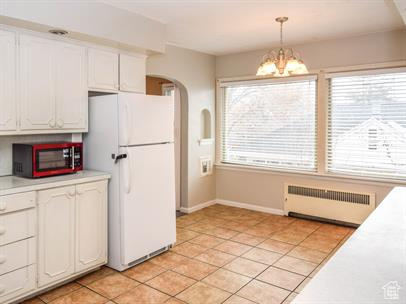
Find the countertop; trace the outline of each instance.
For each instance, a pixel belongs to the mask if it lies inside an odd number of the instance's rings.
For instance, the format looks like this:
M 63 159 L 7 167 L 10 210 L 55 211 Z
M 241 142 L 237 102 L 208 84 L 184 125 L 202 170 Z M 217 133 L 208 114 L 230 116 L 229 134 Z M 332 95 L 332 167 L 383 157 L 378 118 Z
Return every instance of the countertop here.
M 13 176 L 4 176 L 0 177 L 0 195 L 5 195 L 29 191 L 32 191 L 62 186 L 72 185 L 78 183 L 82 183 L 96 181 L 111 178 L 110 174 L 104 172 L 96 171 L 84 170 L 71 174 L 33 179 Z
M 353 303 L 357 304 L 372 303 L 406 303 L 406 187 L 395 187 L 366 220 L 308 284 L 301 293 L 291 303 L 310 303 L 314 304 L 321 303 Z

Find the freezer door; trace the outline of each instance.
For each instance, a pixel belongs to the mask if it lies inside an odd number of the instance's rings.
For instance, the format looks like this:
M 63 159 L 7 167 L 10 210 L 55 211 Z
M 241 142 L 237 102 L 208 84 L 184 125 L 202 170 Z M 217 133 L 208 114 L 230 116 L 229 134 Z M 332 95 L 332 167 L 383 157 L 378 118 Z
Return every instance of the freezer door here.
M 127 158 L 120 160 L 120 193 L 121 215 L 121 241 L 122 263 L 126 265 L 168 245 L 175 243 L 176 239 L 176 218 L 175 193 L 174 149 L 173 144 L 132 147 L 121 147 L 119 152 L 127 154 Z
M 119 140 L 120 146 L 137 145 L 155 143 L 170 142 L 174 142 L 174 98 L 171 96 L 156 96 L 131 93 L 119 93 Z

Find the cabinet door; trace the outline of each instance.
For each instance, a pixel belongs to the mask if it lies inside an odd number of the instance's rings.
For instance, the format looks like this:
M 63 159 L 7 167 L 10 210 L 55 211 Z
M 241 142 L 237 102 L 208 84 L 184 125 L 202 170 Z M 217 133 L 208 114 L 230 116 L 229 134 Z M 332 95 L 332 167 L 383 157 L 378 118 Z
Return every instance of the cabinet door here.
M 89 88 L 93 89 L 112 90 L 118 90 L 119 87 L 118 82 L 118 54 L 94 49 L 88 49 L 88 84 Z
M 76 272 L 78 272 L 106 262 L 107 260 L 107 181 L 102 181 L 98 182 L 88 183 L 75 186 L 77 191 L 76 203 Z
M 145 58 L 141 57 L 130 56 L 126 55 L 120 54 L 120 90 L 123 91 L 145 93 L 146 89 L 146 63 Z
M 7 131 L 16 130 L 16 91 L 16 38 L 14 32 L 0 31 L 0 107 L 0 131 Z
M 53 56 L 54 42 L 53 41 L 32 36 L 20 35 L 20 93 L 21 129 L 26 130 L 33 130 L 50 129 L 56 127 L 55 116 L 55 95 L 54 91 L 55 83 L 55 77 L 53 61 Z
M 84 47 L 74 45 L 65 43 L 57 43 L 55 53 L 56 92 L 56 127 L 59 129 L 77 129 L 86 131 L 87 123 L 87 99 L 88 97 L 86 79 L 86 52 Z
M 74 226 L 75 214 L 74 210 L 75 206 L 75 186 L 69 186 L 40 191 L 38 193 L 39 217 L 39 223 L 38 244 L 39 248 L 38 261 L 38 284 L 40 287 L 61 279 L 74 273 L 74 239 L 75 228 Z

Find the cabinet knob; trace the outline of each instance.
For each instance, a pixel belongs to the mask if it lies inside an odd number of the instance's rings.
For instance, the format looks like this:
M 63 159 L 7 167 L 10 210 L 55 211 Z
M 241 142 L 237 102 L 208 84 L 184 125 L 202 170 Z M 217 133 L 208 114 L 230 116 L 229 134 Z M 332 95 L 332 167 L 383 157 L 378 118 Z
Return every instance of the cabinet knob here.
M 58 119 L 57 121 L 57 125 L 60 129 L 61 128 L 64 126 L 64 123 L 62 119 Z
M 75 190 L 70 190 L 68 194 L 70 195 L 68 196 L 74 196 L 75 194 Z
M 6 262 L 7 258 L 5 255 L 0 255 L 0 264 L 2 264 Z
M 76 192 L 79 196 L 80 195 L 84 193 L 82 190 L 77 189 Z
M 114 85 L 116 89 L 119 89 L 120 88 L 119 84 L 116 84 Z
M 0 235 L 1 235 L 5 234 L 6 230 L 7 229 L 3 226 L 0 226 Z
M 54 120 L 50 120 L 49 123 L 48 123 L 51 128 L 54 128 L 56 125 Z
M 7 207 L 7 206 L 6 202 L 0 202 L 0 211 L 5 211 Z

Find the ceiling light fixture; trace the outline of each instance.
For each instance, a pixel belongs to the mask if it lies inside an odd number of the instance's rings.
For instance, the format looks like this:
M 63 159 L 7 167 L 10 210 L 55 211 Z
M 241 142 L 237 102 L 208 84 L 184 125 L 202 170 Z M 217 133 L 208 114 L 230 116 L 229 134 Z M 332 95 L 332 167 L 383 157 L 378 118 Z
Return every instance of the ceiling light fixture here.
M 292 75 L 305 74 L 309 73 L 306 66 L 300 58 L 298 53 L 291 48 L 284 48 L 283 43 L 283 23 L 287 21 L 289 17 L 279 17 L 274 20 L 280 23 L 280 48 L 271 50 L 266 54 L 265 54 L 259 67 L 257 71 L 257 76 L 268 76 L 283 77 Z
M 61 36 L 68 34 L 68 31 L 61 29 L 51 29 L 48 31 L 52 34 L 53 34 Z

